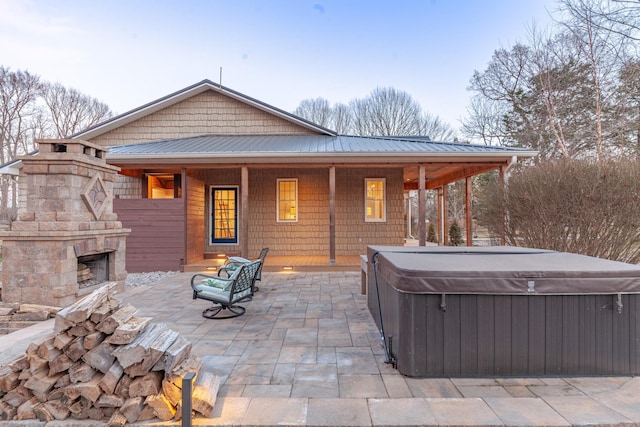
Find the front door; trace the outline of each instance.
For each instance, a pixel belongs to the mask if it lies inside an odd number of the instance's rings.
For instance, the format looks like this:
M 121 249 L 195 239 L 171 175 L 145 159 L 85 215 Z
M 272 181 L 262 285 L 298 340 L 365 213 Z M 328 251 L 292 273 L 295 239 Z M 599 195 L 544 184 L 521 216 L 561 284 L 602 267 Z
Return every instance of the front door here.
M 238 191 L 237 187 L 212 187 L 210 200 L 212 204 L 211 209 L 212 216 L 211 221 L 211 244 L 238 244 L 238 239 L 237 233 L 238 229 L 238 212 L 237 201 Z

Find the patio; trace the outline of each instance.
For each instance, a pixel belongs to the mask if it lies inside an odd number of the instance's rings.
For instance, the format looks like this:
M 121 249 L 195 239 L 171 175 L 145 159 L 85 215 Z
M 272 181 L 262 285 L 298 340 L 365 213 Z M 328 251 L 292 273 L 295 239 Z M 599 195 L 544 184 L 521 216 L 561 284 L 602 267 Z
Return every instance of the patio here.
M 179 273 L 149 285 L 127 287 L 119 297 L 139 309 L 138 316 L 152 316 L 155 322 L 165 322 L 193 344 L 192 352 L 202 357 L 204 368 L 222 377 L 223 381 L 212 417 L 193 419 L 193 426 L 270 426 L 283 425 L 306 426 L 406 426 L 431 425 L 518 426 L 631 425 L 640 423 L 640 378 L 621 377 L 517 378 L 411 378 L 403 376 L 384 362 L 384 351 L 375 325 L 366 305 L 366 296 L 360 294 L 360 272 L 289 272 L 264 272 L 260 288 L 253 301 L 245 303 L 247 314 L 233 319 L 211 320 L 201 317 L 201 311 L 209 305 L 206 301 L 192 299 L 189 283 L 192 273 Z M 53 319 L 33 327 L 0 337 L 0 364 L 12 354 L 23 354 L 28 344 L 53 328 Z M 139 426 L 180 425 L 179 421 L 135 423 Z M 2 426 L 22 426 L 24 421 L 3 421 Z M 46 425 L 62 425 L 55 421 Z
M 127 288 L 122 298 L 138 308 L 141 316 L 152 316 L 157 322 L 165 322 L 193 343 L 193 352 L 203 357 L 205 368 L 224 378 L 212 418 L 194 420 L 194 425 L 305 425 L 324 426 L 419 425 L 532 425 L 623 424 L 640 422 L 640 378 L 619 377 L 605 378 L 411 378 L 402 376 L 384 361 L 384 352 L 377 329 L 366 306 L 366 296 L 360 294 L 360 272 L 265 272 L 253 301 L 246 303 L 247 313 L 237 318 L 224 320 L 207 320 L 200 314 L 209 304 L 205 301 L 191 299 L 191 290 L 188 283 L 192 273 L 181 273 L 151 285 Z

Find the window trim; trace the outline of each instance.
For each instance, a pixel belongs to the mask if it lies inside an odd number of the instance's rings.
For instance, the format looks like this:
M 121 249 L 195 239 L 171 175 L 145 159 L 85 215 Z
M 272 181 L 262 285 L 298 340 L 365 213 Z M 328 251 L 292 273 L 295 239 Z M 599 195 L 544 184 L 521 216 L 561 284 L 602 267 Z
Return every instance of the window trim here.
M 365 178 L 364 183 L 364 222 L 381 223 L 386 222 L 387 195 L 386 190 L 386 178 Z M 370 200 L 379 200 L 377 199 L 369 199 L 367 192 L 368 184 L 373 181 L 378 182 L 382 182 L 382 198 L 381 200 L 383 205 L 382 208 L 382 218 L 369 218 L 367 214 L 367 205 Z
M 239 201 L 239 186 L 235 185 L 209 185 L 209 233 L 209 246 L 218 245 L 237 245 L 240 243 L 239 228 L 240 216 Z M 222 242 L 214 240 L 214 220 L 213 216 L 214 210 L 214 190 L 218 189 L 223 189 L 234 190 L 236 199 L 235 208 L 235 213 L 236 217 L 235 224 L 235 241 L 231 242 Z
M 297 223 L 299 218 L 299 214 L 298 183 L 298 178 L 277 178 L 276 183 L 276 223 Z M 281 200 L 280 195 L 280 182 L 295 182 L 295 204 L 296 210 L 295 215 L 295 219 L 280 219 L 280 204 Z

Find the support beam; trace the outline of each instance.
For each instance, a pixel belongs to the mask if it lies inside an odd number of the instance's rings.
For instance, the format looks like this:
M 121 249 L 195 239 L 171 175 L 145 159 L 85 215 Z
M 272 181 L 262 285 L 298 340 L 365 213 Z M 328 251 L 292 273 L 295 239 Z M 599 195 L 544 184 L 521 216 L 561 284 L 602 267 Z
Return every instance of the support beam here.
M 473 181 L 471 177 L 467 177 L 465 180 L 465 209 L 466 231 L 466 246 L 473 246 L 473 225 L 472 202 L 472 187 Z
M 248 167 L 244 166 L 241 169 L 241 209 L 240 222 L 241 226 L 240 241 L 240 248 L 241 256 L 245 258 L 249 258 L 248 250 L 249 232 L 249 176 Z
M 331 166 L 329 169 L 329 265 L 336 265 L 336 227 L 335 223 L 336 217 L 336 203 L 335 199 L 336 195 L 335 185 L 336 187 L 335 166 Z
M 441 216 L 442 214 L 442 239 L 445 246 L 449 245 L 448 214 L 448 187 L 449 186 L 445 185 L 441 187 L 442 189 L 442 201 L 441 205 L 442 211 Z
M 443 202 L 443 194 L 442 187 L 437 188 L 437 223 L 438 245 L 443 247 L 444 243 L 444 228 L 445 228 L 443 224 L 444 220 L 443 215 L 443 210 L 442 206 Z
M 419 167 L 419 175 L 418 179 L 419 183 L 418 222 L 419 246 L 426 246 L 426 194 L 425 183 L 426 179 L 425 172 L 425 166 L 421 164 Z

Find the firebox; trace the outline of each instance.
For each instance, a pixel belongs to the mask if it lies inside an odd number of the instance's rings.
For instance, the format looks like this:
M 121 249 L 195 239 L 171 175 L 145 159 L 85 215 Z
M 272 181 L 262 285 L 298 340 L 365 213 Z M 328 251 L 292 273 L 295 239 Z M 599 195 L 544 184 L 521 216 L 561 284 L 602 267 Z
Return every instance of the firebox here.
M 77 275 L 79 288 L 83 288 L 109 281 L 109 253 L 100 253 L 102 254 L 87 255 L 78 257 Z

